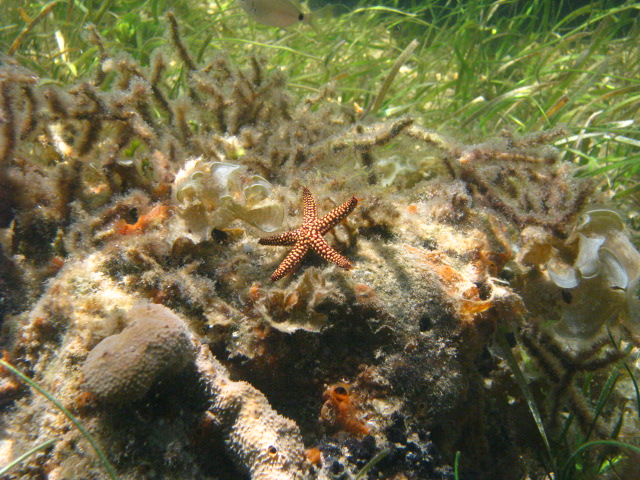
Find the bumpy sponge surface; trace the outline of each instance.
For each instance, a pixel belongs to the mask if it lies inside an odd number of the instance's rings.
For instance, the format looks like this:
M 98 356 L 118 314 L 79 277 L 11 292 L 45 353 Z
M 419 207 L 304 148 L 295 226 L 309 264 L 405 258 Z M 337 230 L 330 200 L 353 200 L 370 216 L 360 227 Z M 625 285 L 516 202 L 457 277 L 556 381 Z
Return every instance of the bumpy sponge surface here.
M 142 398 L 156 381 L 180 372 L 186 365 L 194 359 L 195 350 L 186 326 L 182 320 L 168 308 L 155 304 L 146 304 L 133 307 L 127 315 L 131 323 L 121 333 L 107 337 L 91 350 L 82 369 L 87 387 L 99 400 L 108 403 L 128 403 Z
M 251 480 L 301 480 L 306 477 L 304 464 L 305 452 L 300 431 L 295 422 L 277 413 L 270 405 L 266 397 L 254 387 L 243 381 L 231 381 L 225 368 L 211 353 L 207 346 L 202 345 L 195 361 L 202 383 L 211 398 L 209 411 L 216 420 L 223 433 L 226 445 L 233 459 L 239 467 L 250 475 Z

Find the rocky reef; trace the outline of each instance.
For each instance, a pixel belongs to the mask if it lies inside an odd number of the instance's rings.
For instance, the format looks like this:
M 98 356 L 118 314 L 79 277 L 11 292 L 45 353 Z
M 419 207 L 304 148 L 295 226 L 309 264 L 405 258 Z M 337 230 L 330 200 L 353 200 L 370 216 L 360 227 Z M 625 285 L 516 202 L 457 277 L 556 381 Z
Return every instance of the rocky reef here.
M 365 478 L 452 480 L 455 452 L 461 452 L 461 478 L 510 479 L 542 473 L 535 451 L 545 448 L 537 426 L 495 336 L 510 342 L 541 406 L 544 425 L 551 436 L 559 433 L 563 416 L 576 415 L 570 429 L 605 437 L 617 424 L 620 439 L 638 436 L 638 414 L 624 389 L 613 391 L 605 409 L 595 412 L 592 405 L 612 369 L 638 345 L 640 256 L 627 237 L 621 217 L 609 208 L 588 206 L 600 202 L 594 181 L 578 178 L 551 143 L 565 133 L 560 128 L 519 138 L 505 131 L 501 137 L 470 145 L 423 127 L 415 117 L 363 121 L 357 111 L 333 98 L 331 89 L 301 100 L 288 95 L 285 76 L 257 57 L 238 67 L 221 56 L 199 66 L 181 41 L 177 21 L 169 15 L 172 50 L 157 51 L 146 68 L 125 55 L 109 52 L 95 30 L 88 37 L 100 50 L 100 68 L 91 79 L 64 88 L 48 85 L 24 68 L 6 59 L 0 68 L 0 308 L 4 358 L 38 382 L 76 415 L 102 446 L 120 479 L 350 479 L 374 458 Z M 103 466 L 87 447 L 85 439 L 52 404 L 0 370 L 0 460 L 10 460 L 46 439 L 58 440 L 8 473 L 4 479 L 106 478 Z M 260 238 L 306 226 L 354 195 L 358 205 L 331 230 L 316 229 L 310 242 L 322 253 L 324 240 L 355 267 L 342 269 L 316 254 L 294 256 L 296 271 L 274 282 L 269 278 L 287 253 L 259 243 Z M 170 62 L 180 62 L 188 79 L 181 90 L 169 68 Z M 315 198 L 317 213 L 300 203 L 304 186 Z M 576 385 L 583 374 L 592 375 L 593 389 L 586 392 Z

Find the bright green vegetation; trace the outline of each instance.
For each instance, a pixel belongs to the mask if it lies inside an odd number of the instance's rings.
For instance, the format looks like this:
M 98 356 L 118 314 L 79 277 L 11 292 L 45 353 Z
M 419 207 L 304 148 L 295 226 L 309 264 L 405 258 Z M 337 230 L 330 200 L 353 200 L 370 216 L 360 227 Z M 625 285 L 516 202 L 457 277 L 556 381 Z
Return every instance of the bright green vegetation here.
M 393 82 L 377 114 L 382 116 L 410 113 L 419 116 L 424 125 L 446 133 L 466 132 L 470 138 L 494 134 L 505 128 L 521 133 L 537 131 L 559 124 L 567 125 L 572 135 L 560 145 L 567 150 L 567 159 L 585 166 L 584 174 L 605 173 L 611 195 L 626 196 L 631 210 L 637 210 L 640 196 L 640 135 L 638 127 L 640 98 L 640 3 L 595 2 L 573 11 L 560 11 L 564 2 L 546 1 L 519 2 L 487 0 L 463 2 L 425 0 L 402 3 L 413 7 L 401 11 L 398 1 L 387 0 L 384 6 L 373 6 L 376 2 L 360 2 L 361 8 L 336 7 L 331 17 L 317 18 L 313 28 L 302 24 L 284 31 L 255 23 L 231 0 L 124 0 L 61 0 L 50 2 L 1 2 L 0 52 L 15 48 L 15 57 L 42 77 L 66 84 L 87 75 L 98 63 L 97 48 L 83 40 L 84 24 L 95 23 L 111 51 L 124 51 L 146 65 L 154 48 L 167 45 L 165 13 L 170 7 L 175 13 L 188 46 L 200 60 L 214 53 L 224 53 L 242 63 L 247 50 L 267 57 L 271 66 L 285 70 L 295 91 L 305 95 L 332 81 L 341 101 L 350 109 L 354 102 L 365 109 L 373 100 L 396 59 L 414 37 L 420 44 Z

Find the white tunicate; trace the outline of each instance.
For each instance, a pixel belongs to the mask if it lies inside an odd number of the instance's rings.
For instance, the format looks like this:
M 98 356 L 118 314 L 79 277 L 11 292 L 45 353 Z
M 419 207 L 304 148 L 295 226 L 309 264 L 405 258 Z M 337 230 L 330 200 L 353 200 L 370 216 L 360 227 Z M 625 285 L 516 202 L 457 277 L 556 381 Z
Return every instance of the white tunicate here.
M 244 188 L 243 192 L 246 199 L 247 205 L 255 205 L 268 197 L 271 193 L 271 186 L 266 180 L 261 177 L 257 176 L 252 176 L 250 180 L 251 180 L 251 184 L 245 188 Z
M 566 244 L 569 252 L 575 252 L 573 263 L 567 263 L 568 254 L 561 255 L 557 250 L 547 264 L 547 272 L 551 281 L 569 294 L 562 310 L 562 318 L 556 325 L 556 331 L 563 336 L 579 341 L 591 339 L 601 332 L 603 325 L 619 321 L 628 329 L 635 332 L 640 331 L 640 301 L 637 297 L 637 288 L 640 281 L 640 254 L 633 245 L 624 230 L 624 225 L 619 215 L 611 210 L 600 208 L 585 212 Z
M 614 252 L 606 248 L 601 248 L 601 257 L 603 269 L 603 274 L 607 280 L 609 287 L 615 289 L 626 290 L 629 284 L 629 277 L 626 271 L 618 259 Z
M 575 268 L 579 270 L 583 278 L 591 278 L 597 275 L 600 269 L 599 250 L 605 241 L 605 237 L 600 235 L 592 237 L 588 237 L 581 233 L 579 233 L 579 252 L 574 264 Z
M 613 210 L 601 208 L 588 211 L 587 213 L 581 216 L 577 229 L 586 233 L 594 232 L 619 231 L 624 231 L 624 224 L 620 216 Z
M 272 232 L 276 230 L 281 226 L 284 216 L 284 210 L 281 205 L 275 204 L 269 204 L 248 209 L 238 204 L 232 204 L 234 205 L 229 207 L 232 212 L 236 213 L 237 217 L 254 226 L 266 232 Z
M 603 285 L 600 278 L 583 280 L 579 287 L 570 290 L 571 296 L 570 302 L 564 310 L 563 318 L 555 326 L 555 331 L 564 337 L 579 340 L 584 340 L 592 338 L 598 334 L 605 323 L 615 320 L 624 299 L 624 292 L 607 288 Z
M 574 268 L 556 258 L 552 258 L 548 264 L 548 273 L 552 281 L 558 286 L 566 289 L 575 288 L 579 283 L 578 274 Z
M 236 179 L 234 174 L 238 173 L 242 166 L 220 162 L 211 162 L 209 165 L 211 176 L 220 186 L 222 191 L 227 191 L 236 186 L 232 184 Z
M 208 162 L 201 158 L 189 160 L 176 176 L 173 187 L 173 200 L 179 207 L 179 213 L 192 235 L 199 241 L 206 240 L 213 228 L 223 228 L 235 220 L 240 220 L 265 232 L 272 232 L 280 227 L 284 218 L 284 208 L 272 198 L 272 188 L 270 183 L 261 176 L 248 174 L 243 166 L 224 162 Z

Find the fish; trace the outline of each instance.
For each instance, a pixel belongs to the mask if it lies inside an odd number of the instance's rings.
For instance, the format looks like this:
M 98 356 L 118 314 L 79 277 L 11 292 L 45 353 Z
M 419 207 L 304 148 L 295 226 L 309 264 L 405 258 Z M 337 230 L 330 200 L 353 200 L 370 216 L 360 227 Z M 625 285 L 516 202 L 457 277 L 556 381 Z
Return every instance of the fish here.
M 238 0 L 239 4 L 246 13 L 256 21 L 265 25 L 276 27 L 285 28 L 300 22 L 305 22 L 310 24 L 312 16 L 316 16 L 319 11 L 309 13 L 305 13 L 299 3 L 295 0 Z

